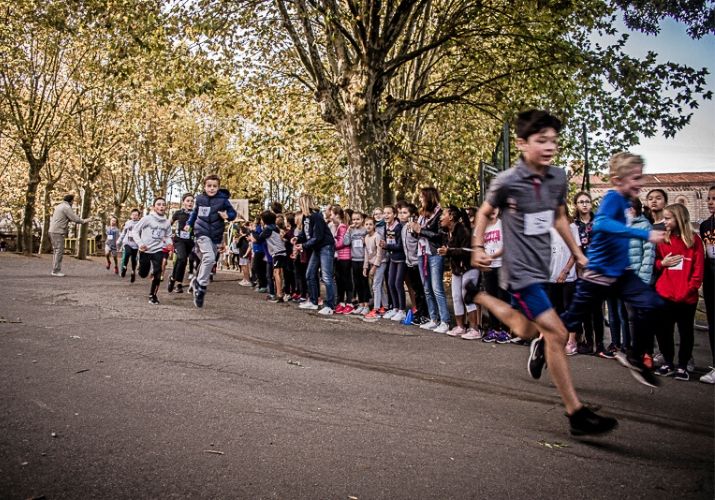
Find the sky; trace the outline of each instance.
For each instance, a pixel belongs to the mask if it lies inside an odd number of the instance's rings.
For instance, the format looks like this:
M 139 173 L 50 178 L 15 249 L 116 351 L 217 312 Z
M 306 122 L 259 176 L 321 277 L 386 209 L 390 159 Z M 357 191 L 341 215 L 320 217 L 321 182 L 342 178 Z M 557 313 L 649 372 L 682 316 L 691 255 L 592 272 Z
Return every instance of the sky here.
M 642 155 L 646 162 L 646 173 L 687 172 L 715 172 L 715 100 L 701 100 L 699 108 L 695 110 L 690 123 L 672 138 L 666 139 L 662 134 L 649 138 L 642 137 L 639 145 L 631 148 L 632 152 Z M 697 40 L 691 39 L 687 34 L 684 25 L 671 20 L 661 22 L 661 32 L 655 37 L 636 32 L 631 32 L 626 51 L 634 56 L 642 57 L 649 49 L 657 53 L 659 62 L 669 61 L 686 64 L 698 69 L 704 67 L 708 68 L 707 89 L 715 92 L 715 36 L 710 35 Z

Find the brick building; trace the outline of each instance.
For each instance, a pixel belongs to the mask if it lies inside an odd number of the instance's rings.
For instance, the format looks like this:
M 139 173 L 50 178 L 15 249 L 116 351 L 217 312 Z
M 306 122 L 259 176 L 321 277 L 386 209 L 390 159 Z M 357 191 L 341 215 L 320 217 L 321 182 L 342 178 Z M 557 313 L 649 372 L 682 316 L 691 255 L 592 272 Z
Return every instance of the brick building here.
M 645 205 L 645 197 L 648 191 L 655 188 L 663 189 L 668 195 L 668 203 L 681 203 L 687 207 L 690 213 L 692 222 L 699 222 L 710 216 L 707 206 L 707 194 L 710 186 L 715 186 L 715 172 L 685 172 L 681 173 L 647 174 L 643 175 L 643 186 L 640 197 Z M 599 176 L 590 177 L 591 193 L 594 199 L 601 198 L 611 186 L 610 182 Z M 573 179 L 580 185 L 580 179 Z

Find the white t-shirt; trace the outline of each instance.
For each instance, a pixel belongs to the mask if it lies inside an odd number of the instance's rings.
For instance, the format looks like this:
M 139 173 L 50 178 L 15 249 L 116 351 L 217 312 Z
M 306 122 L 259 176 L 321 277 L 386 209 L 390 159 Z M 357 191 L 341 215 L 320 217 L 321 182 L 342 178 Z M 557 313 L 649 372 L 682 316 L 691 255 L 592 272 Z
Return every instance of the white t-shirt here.
M 498 219 L 494 224 L 487 226 L 484 235 L 484 250 L 487 255 L 493 255 L 503 249 L 503 236 L 502 223 L 501 219 Z M 493 268 L 500 268 L 502 265 L 502 257 L 492 260 L 490 267 Z
M 551 247 L 552 253 L 550 263 L 550 283 L 556 283 L 559 276 L 571 257 L 571 252 L 563 239 L 554 227 L 550 227 L 551 241 Z M 580 247 L 580 241 L 577 227 L 573 222 L 570 226 L 573 239 Z M 574 264 L 571 268 L 566 278 L 565 282 L 572 282 L 576 280 L 576 265 Z

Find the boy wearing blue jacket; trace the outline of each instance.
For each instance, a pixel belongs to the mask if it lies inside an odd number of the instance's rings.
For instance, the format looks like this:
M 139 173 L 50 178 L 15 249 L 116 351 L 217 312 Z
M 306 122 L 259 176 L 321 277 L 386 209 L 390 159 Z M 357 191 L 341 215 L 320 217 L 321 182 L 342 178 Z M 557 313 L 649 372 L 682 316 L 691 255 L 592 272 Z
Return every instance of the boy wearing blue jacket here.
M 223 237 L 225 226 L 225 222 L 235 220 L 237 213 L 229 201 L 230 193 L 225 189 L 219 189 L 220 179 L 216 174 L 205 177 L 204 182 L 204 192 L 196 197 L 194 208 L 186 224 L 185 231 L 193 231 L 195 238 L 195 251 L 201 258 L 200 266 L 193 283 L 194 297 L 194 305 L 199 308 L 203 307 L 205 295 L 210 278 L 211 271 L 216 261 L 217 251 L 223 251 L 224 244 Z

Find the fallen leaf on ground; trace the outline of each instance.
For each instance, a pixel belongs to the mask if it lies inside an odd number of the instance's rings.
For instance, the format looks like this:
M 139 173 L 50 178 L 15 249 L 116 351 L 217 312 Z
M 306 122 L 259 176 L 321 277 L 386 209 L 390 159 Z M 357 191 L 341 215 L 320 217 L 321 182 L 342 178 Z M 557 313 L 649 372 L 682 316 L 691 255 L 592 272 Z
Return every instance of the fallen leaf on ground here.
M 569 445 L 558 442 L 551 443 L 547 442 L 544 440 L 539 440 L 538 443 L 540 445 L 550 449 L 554 449 L 565 448 L 569 447 Z
M 224 452 L 223 452 L 216 450 L 203 450 L 204 453 L 215 454 L 220 455 L 224 455 Z

